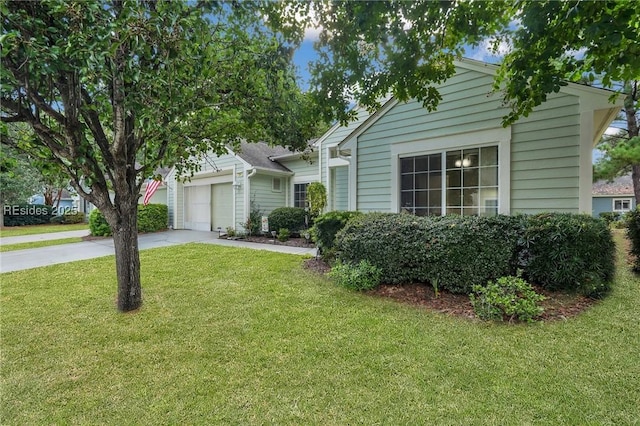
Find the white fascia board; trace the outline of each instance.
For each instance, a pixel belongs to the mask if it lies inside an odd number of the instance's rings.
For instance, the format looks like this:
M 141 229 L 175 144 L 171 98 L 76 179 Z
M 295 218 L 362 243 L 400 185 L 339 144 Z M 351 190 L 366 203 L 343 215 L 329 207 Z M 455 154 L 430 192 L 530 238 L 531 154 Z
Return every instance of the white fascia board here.
M 354 141 L 356 141 L 358 137 L 379 120 L 383 116 L 393 107 L 399 102 L 396 99 L 392 97 L 377 111 L 369 116 L 364 122 L 357 127 L 337 145 L 341 148 L 350 149 L 354 149 Z
M 294 153 L 280 155 L 276 156 L 272 156 L 268 157 L 270 160 L 274 161 L 293 158 L 293 157 L 297 157 L 301 156 L 306 154 L 304 152 L 292 152 Z M 318 155 L 318 152 L 319 151 L 315 150 L 308 153 L 306 153 L 309 157 L 313 157 Z
M 252 167 L 251 169 L 259 172 L 263 174 L 274 176 L 292 176 L 296 173 L 289 171 L 284 171 L 274 170 L 266 168 L 260 167 Z

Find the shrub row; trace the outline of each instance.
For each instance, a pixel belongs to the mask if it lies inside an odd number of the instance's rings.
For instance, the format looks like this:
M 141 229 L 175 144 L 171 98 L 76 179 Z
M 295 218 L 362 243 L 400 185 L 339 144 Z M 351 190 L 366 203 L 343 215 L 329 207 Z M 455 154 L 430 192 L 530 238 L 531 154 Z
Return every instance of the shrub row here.
M 483 285 L 502 276 L 514 275 L 518 269 L 522 269 L 526 278 L 544 287 L 554 289 L 577 290 L 589 295 L 597 295 L 605 291 L 614 271 L 614 245 L 610 231 L 605 222 L 585 215 L 552 214 L 482 217 L 469 216 L 419 217 L 403 214 L 385 214 L 375 213 L 353 218 L 336 236 L 335 246 L 339 260 L 354 265 L 365 259 L 382 270 L 382 283 L 430 282 L 435 287 L 457 293 L 469 293 L 474 285 Z
M 163 204 L 149 204 L 147 205 L 138 205 L 137 218 L 139 232 L 153 232 L 166 229 L 168 221 L 168 207 Z M 91 235 L 98 236 L 108 236 L 112 235 L 112 231 L 103 214 L 98 209 L 94 209 L 89 216 L 89 227 Z
M 636 209 L 632 211 L 627 214 L 627 236 L 631 243 L 631 253 L 634 257 L 634 261 L 633 268 L 635 272 L 640 272 L 640 210 L 637 206 Z
M 304 208 L 294 207 L 282 207 L 274 210 L 268 215 L 269 230 L 278 232 L 282 229 L 288 229 L 293 234 L 297 234 L 302 230 L 306 228 L 306 213 Z
M 10 205 L 2 206 L 4 215 L 4 226 L 20 226 L 44 224 L 50 223 L 51 218 L 54 217 L 54 208 L 51 206 L 40 204 L 19 204 L 17 205 Z

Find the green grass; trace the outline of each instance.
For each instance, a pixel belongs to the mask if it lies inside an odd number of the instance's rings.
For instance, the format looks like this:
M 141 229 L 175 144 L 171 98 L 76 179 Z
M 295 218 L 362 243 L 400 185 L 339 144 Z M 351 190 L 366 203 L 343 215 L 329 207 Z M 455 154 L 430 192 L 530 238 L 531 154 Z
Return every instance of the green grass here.
M 139 312 L 118 315 L 114 307 L 115 282 L 113 256 L 2 275 L 1 322 L 2 337 L 1 418 L 3 424 L 285 424 L 297 425 L 402 424 L 495 425 L 526 424 L 638 424 L 640 417 L 640 281 L 620 266 L 611 296 L 578 317 L 559 322 L 529 325 L 492 324 L 457 318 L 338 288 L 327 280 L 301 268 L 301 257 L 191 243 L 185 246 L 148 250 L 141 253 L 145 304 Z
M 39 234 L 61 232 L 65 231 L 86 230 L 88 231 L 88 224 L 84 223 L 78 224 L 54 224 L 38 225 L 14 227 L 4 227 L 0 229 L 0 237 L 11 237 L 18 236 Z
M 13 244 L 5 245 L 0 245 L 0 252 L 3 252 L 36 248 L 57 245 L 73 243 L 79 242 L 83 241 L 81 237 L 70 237 L 72 238 L 67 238 L 52 240 L 47 240 L 30 242 Z

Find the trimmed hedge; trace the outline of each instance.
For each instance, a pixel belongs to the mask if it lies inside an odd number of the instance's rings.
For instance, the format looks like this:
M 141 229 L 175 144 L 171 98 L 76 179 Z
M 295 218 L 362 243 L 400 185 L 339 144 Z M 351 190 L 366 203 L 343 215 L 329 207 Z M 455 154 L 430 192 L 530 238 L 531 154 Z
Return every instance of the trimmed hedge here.
M 382 270 L 382 282 L 390 283 L 429 282 L 438 288 L 455 293 L 469 293 L 474 285 L 483 285 L 502 276 L 514 275 L 521 268 L 528 280 L 550 289 L 576 290 L 588 295 L 597 296 L 605 292 L 614 273 L 615 246 L 609 229 L 604 221 L 584 215 L 556 214 L 480 217 L 471 216 L 419 217 L 403 214 L 387 214 L 375 213 L 353 218 L 336 236 L 335 247 L 339 261 L 355 265 L 365 259 Z
M 51 206 L 40 204 L 18 204 L 16 205 L 6 205 L 2 206 L 4 215 L 4 226 L 20 226 L 44 224 L 50 223 L 51 218 L 54 217 L 54 208 Z
M 294 207 L 282 207 L 274 210 L 268 215 L 269 231 L 278 231 L 284 228 L 288 229 L 293 234 L 298 234 L 300 230 L 305 229 L 306 225 L 305 221 L 306 213 L 304 208 Z
M 163 204 L 150 204 L 146 205 L 138 205 L 138 211 L 137 215 L 138 223 L 138 232 L 154 232 L 166 229 L 168 222 L 168 206 Z
M 351 218 L 362 215 L 363 213 L 356 211 L 332 211 L 319 216 L 315 219 L 314 224 L 310 231 L 314 241 L 323 256 L 330 256 L 333 248 L 335 239 L 337 232 L 341 230 Z
M 168 206 L 161 204 L 150 204 L 146 205 L 138 205 L 137 217 L 138 227 L 138 232 L 153 232 L 166 229 L 168 221 Z M 89 227 L 91 235 L 98 236 L 108 236 L 112 235 L 111 229 L 103 215 L 98 209 L 94 209 L 89 216 Z
M 626 234 L 631 243 L 631 248 L 630 252 L 634 257 L 633 270 L 636 272 L 640 272 L 640 210 L 637 206 L 636 209 L 631 211 L 627 213 L 626 224 L 627 222 L 627 229 Z
M 353 218 L 337 236 L 335 244 L 339 260 L 356 265 L 363 260 L 367 260 L 382 270 L 382 281 L 387 283 L 436 282 L 439 288 L 456 293 L 469 293 L 474 285 L 484 285 L 489 280 L 514 273 L 517 266 L 517 246 L 521 236 L 522 219 L 518 217 L 501 216 L 493 217 L 473 217 L 451 216 L 434 218 L 430 217 L 418 217 L 405 214 L 384 214 L 376 213 Z
M 615 270 L 615 246 L 611 232 L 605 221 L 582 214 L 545 213 L 528 216 L 523 253 L 525 273 L 529 281 L 539 284 L 548 289 L 577 291 L 590 296 L 599 296 L 608 290 L 608 283 L 613 277 Z
M 71 212 L 67 212 L 62 215 L 62 223 L 67 224 L 76 224 L 84 222 L 85 218 L 85 214 L 82 212 L 77 212 L 73 213 Z

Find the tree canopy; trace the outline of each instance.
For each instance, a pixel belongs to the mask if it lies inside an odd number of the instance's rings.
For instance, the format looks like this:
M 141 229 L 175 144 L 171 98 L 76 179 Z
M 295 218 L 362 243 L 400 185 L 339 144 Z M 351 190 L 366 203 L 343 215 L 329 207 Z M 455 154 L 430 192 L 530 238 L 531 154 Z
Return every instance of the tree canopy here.
M 36 138 L 20 149 L 34 152 L 63 169 L 77 192 L 100 209 L 113 230 L 119 286 L 118 308 L 123 311 L 135 309 L 141 304 L 136 214 L 137 201 L 142 183 L 157 167 L 176 165 L 180 171 L 195 170 L 200 156 L 209 151 L 222 152 L 226 144 L 237 144 L 240 140 L 263 141 L 295 147 L 303 146 L 314 132 L 313 119 L 309 113 L 311 103 L 297 88 L 290 61 L 291 53 L 280 36 L 263 25 L 258 3 L 96 0 L 77 2 L 49 0 L 41 2 L 8 1 L 0 4 L 2 22 L 0 83 L 2 87 L 1 110 L 2 123 L 25 122 L 32 128 Z

